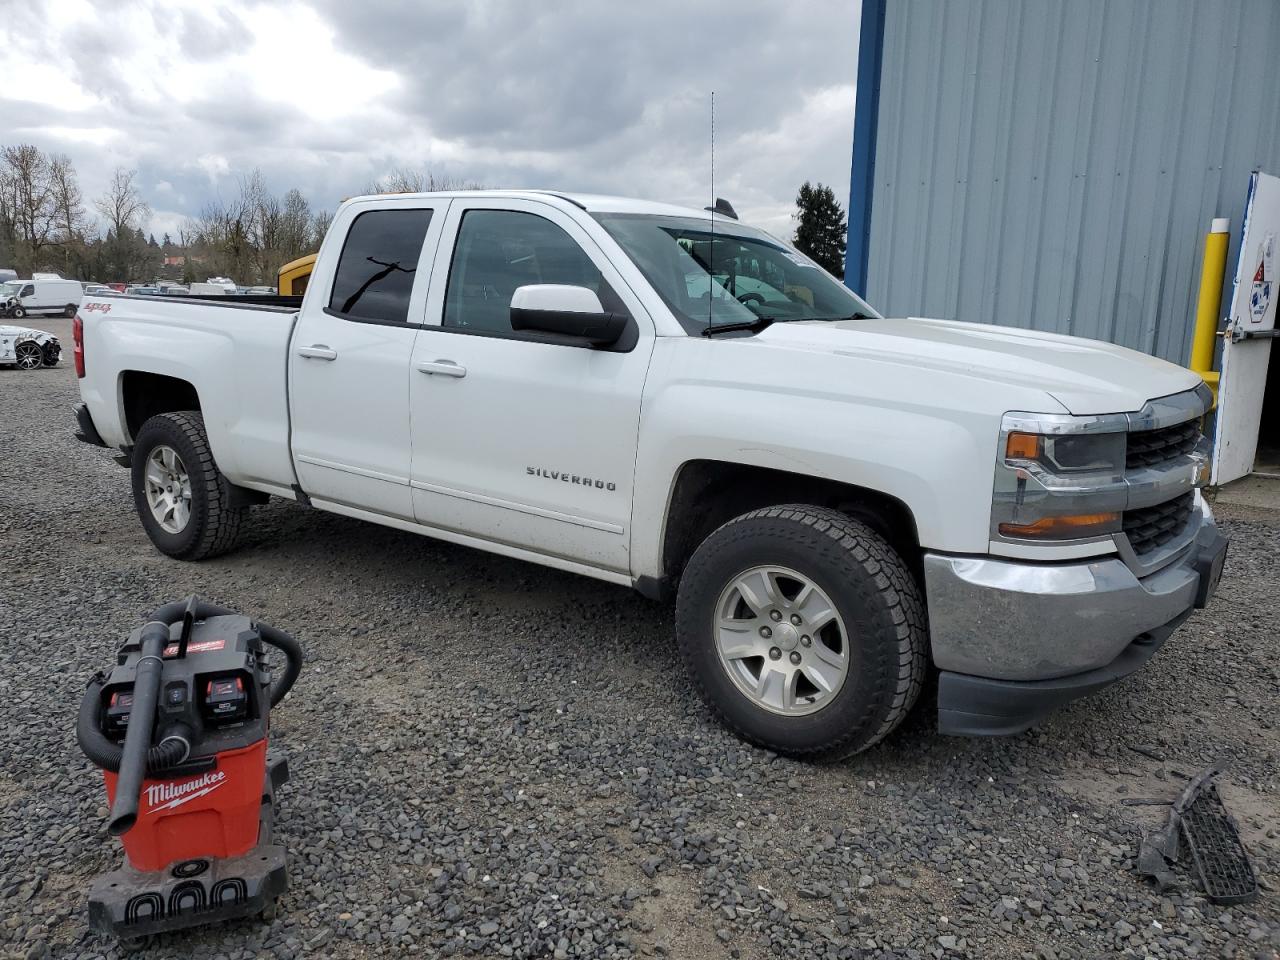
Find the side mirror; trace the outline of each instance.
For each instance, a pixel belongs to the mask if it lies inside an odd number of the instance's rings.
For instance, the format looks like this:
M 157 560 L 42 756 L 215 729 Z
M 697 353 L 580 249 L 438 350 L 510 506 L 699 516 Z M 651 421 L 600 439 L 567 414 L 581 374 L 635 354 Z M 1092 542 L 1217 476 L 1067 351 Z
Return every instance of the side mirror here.
M 583 339 L 593 346 L 602 347 L 615 344 L 626 330 L 628 318 L 624 315 L 604 311 L 597 294 L 587 287 L 557 284 L 534 284 L 519 287 L 514 292 L 510 306 L 510 321 L 513 330 L 530 330 Z

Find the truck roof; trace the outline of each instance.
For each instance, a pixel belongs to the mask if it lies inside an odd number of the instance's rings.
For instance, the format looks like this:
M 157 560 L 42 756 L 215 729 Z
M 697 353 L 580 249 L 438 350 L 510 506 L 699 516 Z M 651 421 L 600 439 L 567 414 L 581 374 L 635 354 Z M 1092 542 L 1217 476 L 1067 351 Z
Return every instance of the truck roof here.
M 655 201 L 608 195 L 537 189 L 517 190 L 475 190 L 393 194 L 367 195 L 350 199 L 371 199 L 382 196 L 437 198 L 453 198 L 542 199 L 549 196 L 561 198 L 589 212 L 630 213 L 712 219 L 710 211 Z M 716 219 L 729 219 L 717 214 Z

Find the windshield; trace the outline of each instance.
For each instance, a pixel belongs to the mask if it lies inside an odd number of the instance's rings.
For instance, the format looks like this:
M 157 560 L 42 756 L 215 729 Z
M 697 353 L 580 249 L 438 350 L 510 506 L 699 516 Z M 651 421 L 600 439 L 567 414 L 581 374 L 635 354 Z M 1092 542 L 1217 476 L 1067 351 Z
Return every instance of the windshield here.
M 0 297 L 16 296 L 24 281 L 11 281 L 0 284 Z
M 737 224 L 712 223 L 704 218 L 602 213 L 594 216 L 623 248 L 689 333 L 700 334 L 712 325 L 751 323 L 762 318 L 778 321 L 824 320 L 879 316 L 871 307 L 806 257 L 763 231 Z

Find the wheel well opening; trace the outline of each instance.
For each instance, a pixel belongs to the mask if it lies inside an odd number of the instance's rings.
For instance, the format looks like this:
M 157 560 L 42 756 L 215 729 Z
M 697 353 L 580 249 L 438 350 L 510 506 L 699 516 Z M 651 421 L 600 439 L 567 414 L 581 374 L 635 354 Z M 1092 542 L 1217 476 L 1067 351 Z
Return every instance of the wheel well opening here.
M 883 492 L 833 480 L 811 477 L 779 470 L 702 459 L 685 464 L 678 477 L 671 497 L 664 536 L 662 569 L 667 585 L 677 585 L 686 563 L 699 544 L 715 529 L 737 516 L 755 509 L 787 503 L 800 503 L 831 508 L 864 521 L 890 543 L 919 581 L 922 575 L 922 558 L 914 518 L 905 503 Z
M 200 410 L 199 397 L 194 386 L 189 382 L 165 375 L 136 371 L 125 371 L 122 376 L 122 395 L 126 424 L 130 437 L 135 439 L 144 422 L 158 414 L 186 410 Z

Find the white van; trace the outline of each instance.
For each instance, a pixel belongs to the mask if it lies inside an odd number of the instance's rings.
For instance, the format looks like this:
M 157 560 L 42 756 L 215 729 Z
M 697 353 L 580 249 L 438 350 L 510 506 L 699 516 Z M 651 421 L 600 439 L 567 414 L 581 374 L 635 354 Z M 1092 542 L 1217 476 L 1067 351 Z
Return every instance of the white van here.
M 27 281 L 10 282 L 4 285 L 11 293 L 8 303 L 0 306 L 6 309 L 9 316 L 20 319 L 29 315 L 40 315 L 61 314 L 67 317 L 73 317 L 83 297 L 83 291 L 79 282 L 74 280 L 37 278 Z

